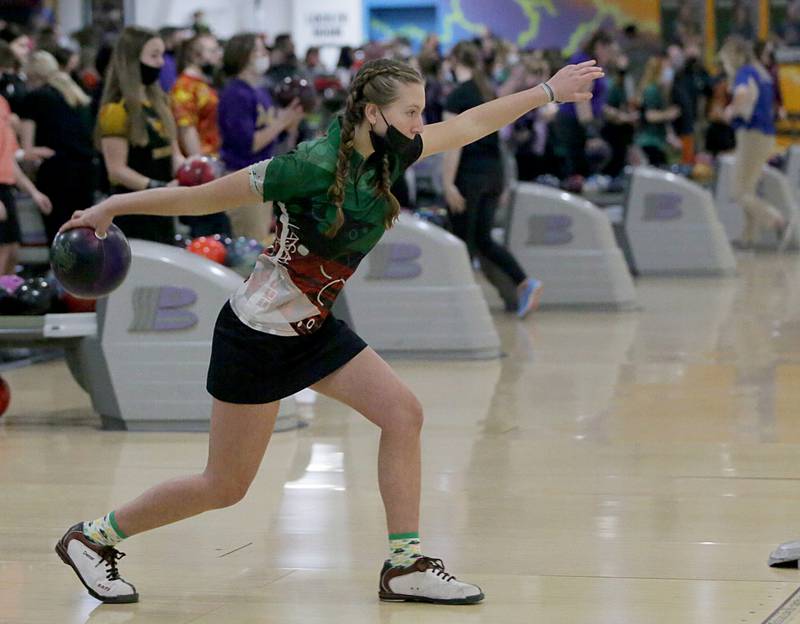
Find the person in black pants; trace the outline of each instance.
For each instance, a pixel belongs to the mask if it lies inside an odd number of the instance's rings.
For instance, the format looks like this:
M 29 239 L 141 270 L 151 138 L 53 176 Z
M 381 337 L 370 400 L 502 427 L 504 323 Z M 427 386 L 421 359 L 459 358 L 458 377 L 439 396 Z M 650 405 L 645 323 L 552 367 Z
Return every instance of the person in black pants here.
M 95 185 L 93 159 L 94 152 L 90 124 L 89 98 L 67 73 L 61 71 L 55 58 L 49 52 L 39 51 L 32 55 L 27 71 L 32 90 L 27 93 L 19 108 L 22 124 L 22 137 L 23 147 L 27 152 L 35 145 L 51 148 L 54 152 L 53 156 L 43 161 L 37 172 L 37 184 L 40 190 L 51 199 L 53 211 L 43 217 L 48 241 L 52 241 L 61 225 L 71 217 L 74 211 L 93 206 Z
M 453 232 L 467 244 L 471 255 L 478 253 L 494 265 L 517 286 L 517 314 L 521 319 L 537 307 L 542 288 L 541 281 L 527 276 L 515 258 L 508 250 L 494 242 L 491 236 L 494 216 L 503 188 L 503 171 L 498 134 L 495 132 L 459 150 L 447 152 L 444 159 L 444 186 Z M 468 42 L 460 42 L 451 51 L 451 62 L 458 85 L 446 99 L 444 116 L 446 120 L 496 97 L 482 69 L 483 64 L 477 46 Z M 502 294 L 501 286 L 493 283 Z

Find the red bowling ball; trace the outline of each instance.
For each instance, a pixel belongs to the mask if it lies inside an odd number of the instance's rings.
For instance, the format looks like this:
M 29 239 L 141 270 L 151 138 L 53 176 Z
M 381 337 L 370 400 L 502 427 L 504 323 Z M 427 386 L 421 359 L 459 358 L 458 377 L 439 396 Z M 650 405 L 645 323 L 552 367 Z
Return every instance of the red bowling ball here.
M 222 172 L 222 167 L 220 163 L 216 158 L 203 156 L 203 157 L 187 159 L 179 169 L 176 176 L 179 184 L 182 186 L 197 186 L 214 180 L 220 177 Z
M 204 257 L 217 263 L 224 264 L 227 254 L 226 246 L 221 242 L 210 237 L 201 236 L 191 241 L 187 249 L 191 252 Z

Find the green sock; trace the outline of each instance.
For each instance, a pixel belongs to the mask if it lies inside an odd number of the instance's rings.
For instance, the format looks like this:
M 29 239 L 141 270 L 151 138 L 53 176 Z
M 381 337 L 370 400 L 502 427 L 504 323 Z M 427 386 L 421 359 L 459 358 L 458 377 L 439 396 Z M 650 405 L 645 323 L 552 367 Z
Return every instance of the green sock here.
M 390 564 L 393 567 L 406 567 L 422 556 L 420 541 L 418 532 L 411 533 L 389 534 Z
M 109 546 L 114 546 L 127 537 L 121 530 L 116 522 L 114 511 L 94 521 L 83 523 L 83 533 L 90 541 L 98 545 Z

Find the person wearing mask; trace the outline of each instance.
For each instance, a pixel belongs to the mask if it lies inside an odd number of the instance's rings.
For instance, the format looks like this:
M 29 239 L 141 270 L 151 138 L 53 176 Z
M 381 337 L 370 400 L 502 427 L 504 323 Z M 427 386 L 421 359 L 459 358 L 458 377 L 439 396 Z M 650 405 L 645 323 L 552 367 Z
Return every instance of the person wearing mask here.
M 223 57 L 223 72 L 231 77 L 226 83 L 220 95 L 218 118 L 221 137 L 221 156 L 227 170 L 237 170 L 272 156 L 277 142 L 285 131 L 296 131 L 304 114 L 299 102 L 295 101 L 285 109 L 276 108 L 269 93 L 263 86 L 263 77 L 269 66 L 269 57 L 260 36 L 250 33 L 234 35 L 226 44 Z M 265 204 L 255 206 L 245 206 L 229 211 L 233 235 L 265 240 L 270 232 L 271 208 Z
M 170 101 L 178 132 L 178 140 L 185 157 L 218 156 L 221 144 L 218 123 L 218 95 L 211 82 L 221 63 L 222 50 L 216 38 L 210 32 L 194 36 L 183 44 L 179 58 L 179 68 L 181 72 L 170 93 Z M 181 217 L 182 222 L 189 225 L 192 237 L 214 234 L 231 235 L 230 221 L 223 212 L 210 215 Z
M 554 137 L 556 154 L 560 157 L 562 165 L 561 178 L 567 178 L 574 175 L 587 176 L 590 170 L 585 154 L 587 140 L 599 138 L 607 92 L 607 83 L 604 77 L 595 82 L 593 89 L 593 98 L 589 102 L 565 104 L 559 108 L 554 125 Z M 604 31 L 600 30 L 594 33 L 584 48 L 570 58 L 569 63 L 576 64 L 595 58 L 600 66 L 605 66 L 609 63 L 613 47 L 613 39 Z
M 734 35 L 723 45 L 719 55 L 726 73 L 732 82 L 733 100 L 726 110 L 726 116 L 731 122 L 736 134 L 734 194 L 744 211 L 745 225 L 740 241 L 743 247 L 751 247 L 762 229 L 775 229 L 781 236 L 786 226 L 786 220 L 776 208 L 757 195 L 757 187 L 762 171 L 775 148 L 775 89 L 770 75 L 756 57 L 751 43 Z
M 443 184 L 454 233 L 465 242 L 471 254 L 480 254 L 483 260 L 492 263 L 516 285 L 518 303 L 516 311 L 519 318 L 524 318 L 537 307 L 542 288 L 541 281 L 527 276 L 511 253 L 492 239 L 491 232 L 494 225 L 494 215 L 503 190 L 504 176 L 498 133 L 494 132 L 475 142 L 460 149 L 445 152 L 443 169 Z M 449 96 L 445 104 L 444 122 L 470 109 L 496 98 L 483 69 L 483 62 L 478 47 L 469 42 L 461 42 L 451 50 L 451 63 L 458 85 Z
M 167 186 L 184 160 L 178 144 L 174 122 L 167 97 L 157 82 L 163 65 L 164 43 L 154 31 L 135 26 L 127 26 L 121 34 L 113 50 L 102 97 L 95 134 L 102 152 L 112 194 Z M 175 234 L 174 219 L 170 217 L 130 215 L 118 220 L 117 224 L 129 238 L 138 238 L 169 244 L 173 244 Z
M 53 156 L 43 161 L 37 172 L 36 178 L 39 189 L 49 197 L 52 204 L 52 211 L 43 218 L 48 241 L 52 241 L 61 225 L 69 219 L 74 211 L 85 209 L 93 204 L 95 187 L 93 159 L 94 155 L 89 106 L 91 100 L 66 72 L 62 71 L 54 57 L 46 51 L 37 51 L 32 56 L 28 66 L 29 91 L 22 103 L 20 113 L 22 121 L 22 141 L 25 151 L 31 151 L 34 145 L 48 147 L 53 151 Z
M 96 519 L 74 523 L 57 542 L 55 551 L 93 597 L 108 603 L 135 603 L 140 599 L 136 587 L 123 576 L 118 564 L 124 555 L 116 548 L 124 539 L 216 509 L 232 506 L 244 498 L 264 458 L 282 398 L 309 387 L 358 411 L 379 428 L 378 485 L 384 505 L 387 533 L 386 554 L 379 572 L 379 599 L 392 602 L 419 602 L 447 605 L 478 603 L 485 598 L 481 588 L 452 576 L 441 559 L 426 556 L 420 534 L 422 406 L 400 377 L 355 332 L 331 313 L 335 300 L 358 265 L 399 217 L 400 207 L 389 188 L 418 159 L 461 148 L 512 123 L 521 114 L 552 101 L 588 100 L 591 81 L 603 75 L 601 69 L 588 64 L 563 68 L 545 85 L 492 101 L 445 122 L 424 126 L 421 113 L 425 105 L 422 76 L 406 64 L 384 59 L 365 63 L 350 85 L 343 114 L 331 123 L 326 136 L 300 144 L 295 151 L 263 161 L 202 186 L 160 189 L 113 197 L 77 214 L 63 228 L 92 227 L 101 237 L 121 214 L 179 215 L 219 212 L 255 199 L 280 202 L 277 237 L 259 258 L 253 272 L 222 307 L 214 331 L 206 388 L 211 396 L 209 453 L 206 468 L 159 484 Z M 64 513 L 85 512 L 91 504 L 107 504 L 107 488 L 74 486 L 76 503 Z M 299 608 L 325 587 L 305 586 L 296 599 Z M 360 504 L 348 510 L 356 520 L 374 511 Z M 372 538 L 357 526 L 352 538 L 367 543 Z M 163 566 L 168 553 L 154 552 L 155 564 Z M 491 548 L 486 539 L 465 546 Z M 458 622 L 450 605 L 443 617 Z M 224 568 L 214 570 L 223 580 L 229 572 Z M 404 609 L 394 620 L 409 619 Z M 188 539 L 185 548 L 197 547 Z
M 650 165 L 657 167 L 665 166 L 668 162 L 667 153 L 669 142 L 670 123 L 677 119 L 680 114 L 680 109 L 676 106 L 669 104 L 666 94 L 669 90 L 672 77 L 670 64 L 665 55 L 653 57 L 647 62 L 639 89 L 638 98 L 640 103 L 641 117 L 641 125 L 636 138 L 636 144 L 640 147 L 647 157 Z

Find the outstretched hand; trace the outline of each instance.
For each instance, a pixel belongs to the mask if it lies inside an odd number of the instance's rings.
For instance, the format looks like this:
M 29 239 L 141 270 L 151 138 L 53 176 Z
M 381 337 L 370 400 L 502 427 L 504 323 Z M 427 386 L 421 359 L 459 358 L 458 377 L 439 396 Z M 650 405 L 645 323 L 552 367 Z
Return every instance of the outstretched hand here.
M 594 81 L 604 76 L 603 68 L 596 66 L 596 60 L 590 60 L 578 64 L 565 66 L 546 82 L 554 92 L 556 102 L 582 102 L 589 101 L 592 97 L 592 89 Z

